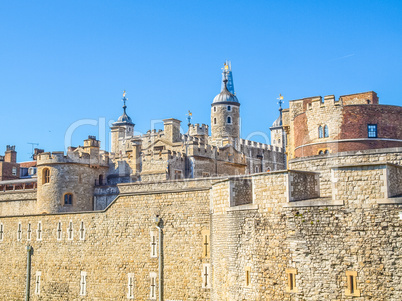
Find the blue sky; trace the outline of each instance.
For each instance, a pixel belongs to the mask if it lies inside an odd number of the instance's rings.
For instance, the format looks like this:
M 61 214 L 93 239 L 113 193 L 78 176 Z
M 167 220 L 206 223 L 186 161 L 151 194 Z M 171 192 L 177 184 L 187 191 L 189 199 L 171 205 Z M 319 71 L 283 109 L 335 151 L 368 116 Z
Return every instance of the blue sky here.
M 128 113 L 136 125 L 135 130 L 144 133 L 151 127 L 151 121 L 172 117 L 182 120 L 184 126 L 187 110 L 193 111 L 193 123 L 210 123 L 210 103 L 220 91 L 221 67 L 226 59 L 231 59 L 236 93 L 241 103 L 242 137 L 259 130 L 269 134 L 269 127 L 278 115 L 277 96 L 282 93 L 286 101 L 310 96 L 335 94 L 336 96 L 373 90 L 377 92 L 383 104 L 401 105 L 402 35 L 402 1 L 136 1 L 1 1 L 0 9 L 0 155 L 4 152 L 6 144 L 16 145 L 19 161 L 27 161 L 32 148 L 27 142 L 36 142 L 47 151 L 64 150 L 66 133 L 71 125 L 81 120 L 93 122 L 116 120 L 122 112 L 121 93 L 127 89 Z M 72 145 L 79 145 L 89 135 L 99 136 L 97 126 L 85 125 L 72 132 Z M 109 141 L 103 141 L 107 150 Z

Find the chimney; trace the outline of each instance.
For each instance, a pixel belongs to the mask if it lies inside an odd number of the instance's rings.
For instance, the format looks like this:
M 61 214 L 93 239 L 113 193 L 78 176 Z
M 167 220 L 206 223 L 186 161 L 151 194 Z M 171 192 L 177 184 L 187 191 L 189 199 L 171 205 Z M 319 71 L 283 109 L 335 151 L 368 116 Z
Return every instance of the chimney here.
M 5 156 L 4 157 L 4 161 L 7 162 L 16 163 L 17 159 L 17 152 L 15 150 L 15 145 L 7 145 L 6 148 Z
M 181 121 L 173 118 L 169 118 L 171 119 L 167 119 L 163 120 L 164 124 L 164 134 L 166 139 L 173 143 L 182 141 L 181 140 L 180 129 L 180 125 Z

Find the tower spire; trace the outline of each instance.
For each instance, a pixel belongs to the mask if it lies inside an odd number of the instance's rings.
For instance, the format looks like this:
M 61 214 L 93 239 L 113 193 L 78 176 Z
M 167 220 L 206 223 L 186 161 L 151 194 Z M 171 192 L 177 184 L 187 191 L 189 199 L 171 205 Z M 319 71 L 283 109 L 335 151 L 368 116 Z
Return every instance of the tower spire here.
M 122 97 L 123 105 L 124 114 L 126 114 L 126 110 L 127 106 L 126 107 L 126 102 L 128 99 L 126 97 L 126 92 L 124 89 L 123 94 L 123 99 Z
M 227 83 L 226 85 L 227 89 L 230 93 L 235 94 L 234 87 L 232 71 L 231 66 L 231 62 L 227 60 L 226 60 L 222 69 L 223 70 L 222 75 L 222 83 L 221 90 L 223 90 L 225 86 L 224 80 L 227 79 Z

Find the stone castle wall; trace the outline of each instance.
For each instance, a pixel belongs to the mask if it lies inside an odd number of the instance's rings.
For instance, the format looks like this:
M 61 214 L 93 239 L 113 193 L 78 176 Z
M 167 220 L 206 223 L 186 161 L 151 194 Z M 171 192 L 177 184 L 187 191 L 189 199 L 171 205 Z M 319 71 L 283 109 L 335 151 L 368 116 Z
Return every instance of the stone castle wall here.
M 20 191 L 22 190 L 16 191 L 10 191 L 0 192 L 0 216 L 9 216 L 25 214 L 25 215 L 37 213 L 36 209 L 37 205 L 37 193 L 36 189 L 29 189 L 31 190 Z
M 35 281 L 31 282 L 32 300 L 87 300 L 127 300 L 128 274 L 134 274 L 134 300 L 150 300 L 151 273 L 158 273 L 158 258 L 152 256 L 152 236 L 158 233 L 153 219 L 158 214 L 164 222 L 164 276 L 165 300 L 348 300 L 346 271 L 356 272 L 358 296 L 354 300 L 400 300 L 402 296 L 402 254 L 400 248 L 402 233 L 399 213 L 402 209 L 402 198 L 388 196 L 388 192 L 397 193 L 400 180 L 400 166 L 381 163 L 329 167 L 329 172 L 332 176 L 330 196 L 323 197 L 317 190 L 321 186 L 315 173 L 291 170 L 217 179 L 209 178 L 205 179 L 125 184 L 118 184 L 119 196 L 105 211 L 5 217 L 0 217 L 3 234 L 0 244 L 0 275 L 9 275 L 0 285 L 0 300 L 23 299 L 26 267 L 26 245 L 31 244 L 35 250 L 32 259 L 32 276 L 38 271 L 42 272 L 40 296 L 35 295 Z M 81 271 L 87 272 L 87 295 L 79 296 Z M 289 291 L 288 270 L 296 271 L 294 289 Z M 18 223 L 22 224 L 22 240 L 17 240 Z M 32 238 L 27 242 L 27 224 L 31 224 Z M 62 238 L 58 240 L 58 222 L 62 225 Z M 210 244 L 210 252 L 204 256 L 205 242 Z M 73 226 L 73 238 L 69 239 L 70 221 Z M 37 240 L 39 224 L 41 222 L 41 240 Z M 204 241 L 204 233 L 210 233 L 210 241 Z M 390 153 L 376 155 L 392 158 Z M 80 237 L 82 225 L 85 230 L 84 237 Z

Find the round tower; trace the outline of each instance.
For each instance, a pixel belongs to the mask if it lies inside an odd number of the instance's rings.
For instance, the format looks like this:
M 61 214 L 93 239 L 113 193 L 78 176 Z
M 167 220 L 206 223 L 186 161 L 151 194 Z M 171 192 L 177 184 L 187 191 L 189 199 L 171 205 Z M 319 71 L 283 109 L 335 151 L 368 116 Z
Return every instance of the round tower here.
M 231 72 L 229 65 L 225 63 L 223 70 L 223 83 L 221 92 L 215 97 L 211 106 L 211 134 L 212 142 L 218 146 L 222 146 L 229 143 L 235 145 L 237 140 L 240 138 L 240 104 L 235 94 L 228 90 L 228 84 L 229 78 L 232 86 L 231 89 L 233 89 L 233 82 Z

